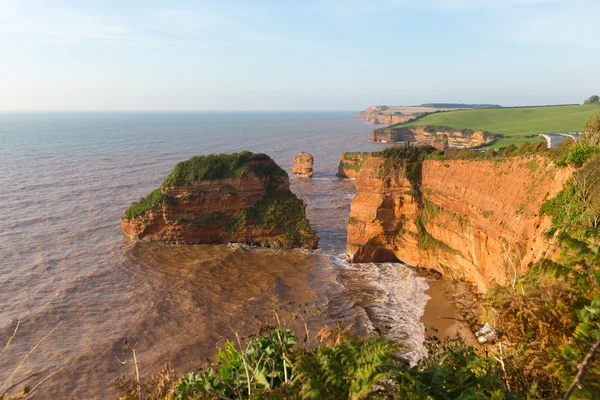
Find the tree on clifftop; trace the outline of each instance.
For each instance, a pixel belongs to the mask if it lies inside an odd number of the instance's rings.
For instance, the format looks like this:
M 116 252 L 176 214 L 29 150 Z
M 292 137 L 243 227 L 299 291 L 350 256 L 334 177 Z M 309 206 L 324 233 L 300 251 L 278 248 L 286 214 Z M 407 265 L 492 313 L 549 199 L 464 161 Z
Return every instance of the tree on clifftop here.
M 589 104 L 600 104 L 600 98 L 598 95 L 594 95 L 588 98 L 588 99 L 584 101 L 584 105 Z

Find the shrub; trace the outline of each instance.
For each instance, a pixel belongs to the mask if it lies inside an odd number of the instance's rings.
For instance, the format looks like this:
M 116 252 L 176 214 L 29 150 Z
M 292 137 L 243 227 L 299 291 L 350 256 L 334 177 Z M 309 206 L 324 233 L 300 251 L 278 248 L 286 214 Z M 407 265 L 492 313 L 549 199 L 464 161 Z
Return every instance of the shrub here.
M 125 219 L 133 219 L 144 214 L 147 211 L 153 208 L 154 206 L 162 204 L 169 204 L 174 203 L 175 199 L 162 193 L 162 190 L 159 188 L 151 193 L 146 197 L 142 198 L 137 202 L 132 203 L 130 207 L 125 211 Z
M 268 155 L 264 154 L 254 154 L 245 150 L 244 152 L 228 154 L 213 154 L 202 156 L 196 156 L 186 161 L 181 162 L 177 164 L 172 172 L 163 182 L 162 186 L 185 186 L 197 181 L 206 180 L 213 180 L 240 177 L 245 173 L 250 171 L 254 172 L 257 176 L 263 176 L 278 177 L 287 176 L 286 172 L 274 163 Z
M 246 209 L 232 222 L 223 229 L 227 232 L 235 232 L 244 228 L 245 224 L 252 223 L 257 228 L 266 230 L 276 228 L 282 232 L 282 238 L 289 241 L 294 245 L 298 245 L 311 234 L 314 233 L 305 214 L 304 202 L 290 191 L 282 191 L 270 188 L 264 197 Z

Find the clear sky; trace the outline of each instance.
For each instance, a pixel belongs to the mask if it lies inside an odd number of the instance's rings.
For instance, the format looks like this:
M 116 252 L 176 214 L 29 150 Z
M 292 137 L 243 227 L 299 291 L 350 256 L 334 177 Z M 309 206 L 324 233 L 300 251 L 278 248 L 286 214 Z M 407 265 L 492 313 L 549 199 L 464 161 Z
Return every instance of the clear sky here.
M 218 1 L 90 0 L 0 0 L 0 110 L 316 110 L 359 110 L 373 104 L 410 105 L 431 102 L 497 103 L 508 105 L 579 103 L 592 94 L 600 94 L 600 0 L 439 0 L 319 1 L 303 0 L 262 1 L 224 0 Z

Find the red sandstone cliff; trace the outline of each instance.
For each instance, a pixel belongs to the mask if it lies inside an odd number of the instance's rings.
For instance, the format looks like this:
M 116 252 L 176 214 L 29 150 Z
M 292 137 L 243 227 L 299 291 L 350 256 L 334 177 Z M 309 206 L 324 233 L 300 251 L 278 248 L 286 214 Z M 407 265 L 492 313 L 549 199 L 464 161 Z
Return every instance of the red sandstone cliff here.
M 288 175 L 267 156 L 245 152 L 227 155 L 195 157 L 189 161 L 179 164 L 158 190 L 131 206 L 122 220 L 122 233 L 128 237 L 141 240 L 191 244 L 210 243 L 244 243 L 276 248 L 296 247 L 317 248 L 318 238 L 306 218 L 304 203 L 289 190 Z M 236 170 L 228 170 L 236 161 L 232 156 L 249 160 L 246 164 L 242 162 L 235 166 Z M 207 175 L 202 179 L 192 179 L 188 182 L 184 181 L 198 171 Z M 205 174 L 206 168 L 214 168 L 212 175 Z M 215 177 L 218 173 L 224 177 Z
M 372 124 L 383 125 L 391 125 L 408 122 L 417 118 L 413 115 L 406 115 L 390 114 L 385 112 L 386 108 L 385 106 L 372 106 L 358 113 L 358 118 L 363 119 Z
M 440 149 L 477 147 L 491 142 L 496 138 L 493 134 L 483 131 L 458 130 L 447 127 L 419 126 L 410 126 L 408 127 L 390 127 L 377 129 L 373 130 L 370 137 L 371 141 L 386 142 L 412 142 L 425 145 L 430 145 Z
M 426 160 L 422 162 L 422 177 L 417 192 L 402 170 L 397 172 L 397 177 L 389 175 L 381 176 L 382 157 L 369 157 L 356 178 L 358 194 L 352 203 L 348 226 L 347 257 L 350 262 L 362 262 L 400 260 L 410 265 L 437 270 L 447 276 L 467 279 L 484 292 L 492 283 L 508 284 L 520 273 L 528 269 L 531 264 L 545 255 L 551 255 L 556 249 L 543 234 L 550 228 L 550 219 L 539 215 L 540 206 L 548 199 L 554 197 L 573 173 L 573 169 L 556 167 L 552 161 L 541 156 L 528 156 L 485 161 L 439 160 Z
M 294 164 L 292 168 L 292 173 L 311 178 L 313 175 L 313 166 L 314 160 L 312 155 L 304 152 L 300 152 L 294 159 Z
M 355 178 L 359 172 L 366 160 L 371 154 L 367 152 L 347 152 L 341 154 L 340 158 L 340 162 L 338 166 L 338 171 L 336 175 L 342 178 Z

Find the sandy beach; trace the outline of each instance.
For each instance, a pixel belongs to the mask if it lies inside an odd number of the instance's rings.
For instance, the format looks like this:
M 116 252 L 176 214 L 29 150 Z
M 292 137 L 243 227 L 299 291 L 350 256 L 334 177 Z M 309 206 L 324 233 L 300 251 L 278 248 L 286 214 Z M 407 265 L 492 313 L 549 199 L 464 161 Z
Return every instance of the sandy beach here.
M 426 277 L 429 288 L 424 292 L 432 298 L 427 303 L 423 316 L 421 319 L 425 326 L 425 333 L 426 337 L 434 340 L 437 338 L 441 343 L 444 339 L 455 337 L 459 335 L 469 344 L 476 345 L 477 341 L 470 327 L 470 323 L 464 319 L 456 303 L 456 299 L 460 299 L 463 303 L 471 303 L 470 297 L 470 290 L 466 285 L 460 282 L 455 282 L 442 278 L 439 274 L 426 271 L 420 271 L 419 275 Z M 473 308 L 478 307 L 476 303 L 472 303 Z

